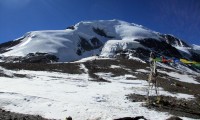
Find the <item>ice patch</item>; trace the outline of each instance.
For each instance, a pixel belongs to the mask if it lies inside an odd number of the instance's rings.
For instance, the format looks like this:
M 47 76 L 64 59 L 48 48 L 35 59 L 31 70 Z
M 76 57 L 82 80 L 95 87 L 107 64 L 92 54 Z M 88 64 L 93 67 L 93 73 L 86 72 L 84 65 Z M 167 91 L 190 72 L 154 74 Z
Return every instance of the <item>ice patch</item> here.
M 129 56 L 129 59 L 141 62 L 142 63 L 147 63 L 139 58 L 131 56 Z
M 112 65 L 109 67 L 114 69 L 117 68 L 121 68 L 121 66 L 113 65 Z
M 149 73 L 149 71 L 144 69 L 139 69 L 135 71 L 139 72 L 148 73 Z

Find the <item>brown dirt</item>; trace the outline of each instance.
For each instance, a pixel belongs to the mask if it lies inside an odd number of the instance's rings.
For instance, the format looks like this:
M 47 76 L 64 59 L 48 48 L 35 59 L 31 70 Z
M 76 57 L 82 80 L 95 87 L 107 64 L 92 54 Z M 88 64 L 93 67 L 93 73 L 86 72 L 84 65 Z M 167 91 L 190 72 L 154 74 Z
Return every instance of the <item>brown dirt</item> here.
M 51 119 L 46 119 L 38 115 L 33 115 L 21 114 L 8 111 L 7 111 L 0 109 L 0 120 L 49 120 Z
M 147 101 L 147 97 L 142 95 L 134 94 L 129 94 L 131 95 L 127 95 L 127 99 L 128 99 L 134 102 L 144 102 L 146 103 L 142 105 L 150 109 L 153 109 L 158 111 L 169 112 L 171 114 L 178 116 L 187 117 L 191 118 L 200 119 L 200 100 L 199 98 L 193 99 L 195 100 L 178 99 L 174 97 L 164 96 L 157 96 L 159 97 L 154 96 L 150 96 L 149 99 L 149 104 Z
M 142 69 L 146 68 L 146 64 L 141 63 L 136 61 L 131 60 L 127 60 L 121 59 L 119 60 L 98 60 L 86 62 L 84 64 L 89 71 L 89 73 L 90 77 L 96 79 L 93 81 L 107 82 L 105 81 L 109 82 L 109 81 L 102 79 L 104 78 L 98 78 L 100 77 L 94 74 L 100 72 L 107 73 L 111 73 L 113 74 L 112 77 L 119 76 L 127 74 L 130 74 L 135 75 L 134 71 L 138 69 Z M 110 68 L 111 65 L 121 66 L 121 68 Z M 130 69 L 131 71 L 129 71 Z
M 43 71 L 47 71 L 60 72 L 74 74 L 79 74 L 83 72 L 83 70 L 81 70 L 78 63 L 57 63 L 53 64 L 39 63 L 0 63 L 0 67 L 1 66 L 7 69 L 14 70 L 22 70 L 22 69 L 26 70 Z

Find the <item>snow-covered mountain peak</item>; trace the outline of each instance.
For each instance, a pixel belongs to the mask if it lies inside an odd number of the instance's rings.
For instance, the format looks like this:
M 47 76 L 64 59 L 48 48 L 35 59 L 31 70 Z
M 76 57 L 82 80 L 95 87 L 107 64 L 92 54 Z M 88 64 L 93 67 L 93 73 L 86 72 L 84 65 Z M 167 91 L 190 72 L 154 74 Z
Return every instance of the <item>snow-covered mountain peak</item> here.
M 116 54 L 116 52 L 121 51 L 126 51 L 129 49 L 134 49 L 141 48 L 149 50 L 150 49 L 156 50 L 162 54 L 171 56 L 170 52 L 177 57 L 179 57 L 182 55 L 176 50 L 183 51 L 183 54 L 189 54 L 189 57 L 191 57 L 190 51 L 184 48 L 191 47 L 184 42 L 177 38 L 171 35 L 162 34 L 151 30 L 140 25 L 119 20 L 113 19 L 115 20 L 106 20 L 86 21 L 82 21 L 78 23 L 73 26 L 71 26 L 64 30 L 52 30 L 36 31 L 32 31 L 27 33 L 22 37 L 13 41 L 6 43 L 0 45 L 0 55 L 8 57 L 9 56 L 19 56 L 24 57 L 31 53 L 45 53 L 53 55 L 57 57 L 61 62 L 65 62 L 77 60 L 86 57 L 96 54 L 99 54 L 108 56 Z M 172 50 L 165 50 L 170 49 Z
M 85 31 L 87 32 L 86 28 L 89 28 L 89 30 L 94 29 L 99 29 L 103 30 L 108 34 L 111 36 L 115 36 L 115 39 L 130 39 L 147 38 L 152 38 L 159 39 L 159 35 L 154 32 L 150 30 L 144 28 L 143 26 L 131 23 L 129 23 L 124 21 L 113 19 L 115 20 L 103 20 L 93 21 L 89 21 L 83 22 L 85 21 L 80 22 L 74 26 L 75 28 L 75 30 L 81 31 Z
M 25 56 L 30 53 L 34 53 L 38 52 L 45 53 L 50 53 L 57 56 L 60 61 L 70 61 L 77 60 L 83 57 L 89 56 L 94 53 L 96 54 L 100 54 L 97 49 L 101 49 L 106 41 L 114 39 L 119 40 L 123 40 L 127 41 L 128 40 L 132 41 L 136 39 L 147 38 L 153 38 L 159 40 L 160 36 L 152 31 L 144 28 L 138 25 L 119 20 L 98 20 L 94 21 L 83 21 L 78 23 L 74 26 L 69 27 L 65 30 L 53 30 L 37 31 L 33 31 L 26 33 L 20 40 L 22 41 L 18 44 L 13 46 L 6 49 L 2 56 Z

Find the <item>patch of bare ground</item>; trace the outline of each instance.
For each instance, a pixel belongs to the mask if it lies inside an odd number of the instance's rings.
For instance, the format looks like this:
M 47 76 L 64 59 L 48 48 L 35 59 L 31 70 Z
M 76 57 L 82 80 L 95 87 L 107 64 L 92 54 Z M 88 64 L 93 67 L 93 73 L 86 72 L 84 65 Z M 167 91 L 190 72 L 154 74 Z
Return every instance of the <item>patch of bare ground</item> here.
M 21 114 L 8 111 L 1 109 L 0 110 L 0 120 L 54 120 L 52 119 L 47 119 L 42 117 L 38 115 L 33 115 Z
M 138 70 L 136 69 L 146 68 L 146 64 L 143 64 L 143 63 L 132 60 L 116 59 L 118 60 L 97 60 L 85 62 L 84 64 L 88 70 L 89 74 L 90 77 L 95 79 L 94 80 L 94 81 L 101 82 L 107 82 L 105 81 L 109 82 L 109 80 L 106 80 L 102 78 L 101 77 L 96 75 L 95 73 L 101 73 L 99 72 L 106 73 L 112 73 L 112 77 L 118 76 L 122 76 L 126 74 L 130 74 L 134 75 L 136 74 L 132 71 Z M 115 65 L 119 67 L 117 68 L 111 68 L 111 65 Z M 130 78 L 129 79 L 130 81 Z
M 7 69 L 14 70 L 28 70 L 39 71 L 43 71 L 60 72 L 72 74 L 80 74 L 84 71 L 81 69 L 80 68 L 80 64 L 76 63 L 57 63 L 53 64 L 41 63 L 0 63 L 0 67 L 1 66 Z
M 12 78 L 16 77 L 23 78 L 27 78 L 28 76 L 24 74 L 18 74 L 8 75 L 4 73 L 0 73 L 0 77 L 5 77 Z
M 196 96 L 200 96 L 200 85 L 198 84 L 189 83 L 183 82 L 176 80 L 164 78 L 158 77 L 158 86 L 163 88 L 166 91 L 168 91 L 172 93 L 181 93 L 188 94 Z
M 200 101 L 199 97 L 193 100 L 180 99 L 174 98 L 176 97 L 164 96 L 150 96 L 149 99 L 150 99 L 148 103 L 147 100 L 146 96 L 135 94 L 129 94 L 131 95 L 127 95 L 127 99 L 128 99 L 134 102 L 147 102 L 143 104 L 143 106 L 148 108 L 149 109 L 153 109 L 158 111 L 167 112 L 176 116 L 187 117 L 196 119 L 200 119 Z

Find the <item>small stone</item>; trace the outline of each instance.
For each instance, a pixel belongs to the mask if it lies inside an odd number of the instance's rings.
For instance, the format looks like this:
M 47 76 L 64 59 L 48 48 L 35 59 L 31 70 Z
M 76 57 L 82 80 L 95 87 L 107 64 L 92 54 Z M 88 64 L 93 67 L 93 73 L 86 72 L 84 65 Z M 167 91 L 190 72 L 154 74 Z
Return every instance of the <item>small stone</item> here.
M 67 119 L 65 120 L 72 120 L 72 117 L 70 116 L 65 118 Z

